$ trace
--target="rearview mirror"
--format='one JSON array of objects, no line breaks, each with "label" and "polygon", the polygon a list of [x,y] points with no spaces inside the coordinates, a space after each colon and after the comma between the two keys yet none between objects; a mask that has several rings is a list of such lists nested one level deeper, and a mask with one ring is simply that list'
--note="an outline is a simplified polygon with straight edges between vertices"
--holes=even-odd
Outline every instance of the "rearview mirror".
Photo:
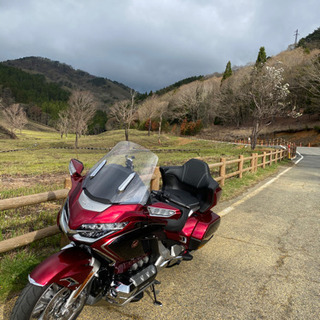
[{"label": "rearview mirror", "polygon": [[84,167],[83,163],[78,160],[74,159],[71,159],[69,165],[69,171],[71,176],[76,175],[81,175],[82,171],[83,171]]}]

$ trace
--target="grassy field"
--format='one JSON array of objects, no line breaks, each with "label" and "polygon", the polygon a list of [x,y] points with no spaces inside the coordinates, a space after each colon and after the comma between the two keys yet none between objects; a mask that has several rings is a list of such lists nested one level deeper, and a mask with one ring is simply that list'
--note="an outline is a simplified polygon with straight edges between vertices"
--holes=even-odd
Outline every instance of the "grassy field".
[{"label": "grassy field", "polygon": [[[122,130],[109,132],[94,136],[85,136],[80,139],[80,144],[79,149],[74,150],[74,136],[69,134],[67,138],[60,139],[59,133],[47,132],[40,132],[25,130],[18,136],[19,140],[0,140],[0,151],[19,150],[12,152],[4,152],[0,153],[1,164],[0,171],[0,175],[20,176],[23,175],[38,175],[67,172],[68,161],[72,158],[77,158],[84,163],[86,169],[90,168],[97,161],[111,148],[118,142],[124,140],[124,135]],[[241,154],[251,154],[250,150],[241,146],[225,144],[166,135],[162,136],[162,143],[158,145],[158,139],[157,135],[147,136],[146,132],[131,130],[130,135],[130,140],[139,144],[155,152],[159,157],[159,165],[180,164],[193,157],[206,157],[211,162],[216,162],[222,157],[232,158]],[[84,148],[94,148],[93,150],[83,149]]]},{"label": "grassy field", "polygon": [[[76,158],[83,162],[87,171],[95,163],[112,147],[118,142],[124,140],[124,134],[123,130],[108,132],[95,136],[85,136],[80,139],[79,149],[74,149],[74,136],[69,134],[67,138],[61,139],[58,133],[50,131],[41,131],[23,130],[16,140],[0,139],[0,199],[9,198],[24,195],[59,189],[63,187],[64,178],[68,176],[68,163],[71,158]],[[148,137],[146,132],[130,130],[130,140],[154,151],[159,157],[159,165],[180,165],[190,158],[202,157],[209,163],[218,162],[221,156],[230,159],[235,158],[242,154],[246,156],[251,155],[251,150],[243,146],[234,145],[167,135],[163,135],[159,145],[157,135],[152,135]],[[15,294],[26,284],[28,272],[43,259],[59,249],[59,235],[32,244],[24,248],[5,254],[0,255],[0,302]],[[34,206],[0,212],[0,240],[6,239],[48,226],[55,223],[57,212],[61,205],[61,201]],[[277,169],[277,164],[265,170],[259,169],[257,174],[246,173],[243,179],[229,179],[224,187],[222,200],[228,199],[242,192],[248,187],[274,173]],[[254,152],[263,152],[262,148]],[[213,172],[214,176],[218,172]],[[4,152],[11,150],[17,151]]]}]

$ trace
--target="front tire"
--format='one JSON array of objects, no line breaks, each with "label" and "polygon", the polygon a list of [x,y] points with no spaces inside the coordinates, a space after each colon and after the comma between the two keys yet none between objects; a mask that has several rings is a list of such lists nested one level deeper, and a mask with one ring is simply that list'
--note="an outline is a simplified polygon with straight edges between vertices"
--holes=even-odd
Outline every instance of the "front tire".
[{"label": "front tire", "polygon": [[48,286],[42,287],[33,285],[29,283],[24,289],[17,300],[12,312],[10,320],[64,320],[75,320],[82,310],[87,299],[86,289],[80,294],[78,298],[68,309],[64,308],[65,303],[72,292],[70,289],[59,286],[54,283]]}]

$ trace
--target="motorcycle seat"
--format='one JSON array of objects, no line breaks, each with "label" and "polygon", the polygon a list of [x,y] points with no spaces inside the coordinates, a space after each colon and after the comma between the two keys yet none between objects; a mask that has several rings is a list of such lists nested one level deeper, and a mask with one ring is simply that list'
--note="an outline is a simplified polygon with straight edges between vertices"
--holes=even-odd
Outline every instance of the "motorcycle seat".
[{"label": "motorcycle seat", "polygon": [[195,209],[197,207],[196,200],[199,205],[199,212],[203,213],[210,209],[215,201],[214,194],[219,185],[211,176],[208,165],[204,162],[198,159],[191,159],[181,166],[172,166],[160,167],[160,171],[162,176],[162,191],[170,193],[182,200],[181,202],[187,205],[187,203],[194,204]]},{"label": "motorcycle seat", "polygon": [[169,195],[169,198],[173,200],[174,202],[179,203],[188,207],[194,212],[200,209],[200,203],[198,199],[190,193],[186,191],[182,190],[172,189],[166,189],[166,193],[170,194]]}]

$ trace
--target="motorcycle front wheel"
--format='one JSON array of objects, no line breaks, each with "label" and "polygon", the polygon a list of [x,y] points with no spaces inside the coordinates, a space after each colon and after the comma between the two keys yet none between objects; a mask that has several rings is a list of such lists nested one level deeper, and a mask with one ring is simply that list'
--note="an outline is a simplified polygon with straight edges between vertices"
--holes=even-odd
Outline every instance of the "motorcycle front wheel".
[{"label": "motorcycle front wheel", "polygon": [[65,308],[66,301],[72,292],[70,289],[60,286],[54,283],[48,286],[40,287],[29,283],[24,289],[17,300],[12,312],[10,320],[35,320],[33,319],[42,320],[75,320],[84,307],[87,297],[87,293],[85,289],[79,296],[76,301],[67,308]]}]

